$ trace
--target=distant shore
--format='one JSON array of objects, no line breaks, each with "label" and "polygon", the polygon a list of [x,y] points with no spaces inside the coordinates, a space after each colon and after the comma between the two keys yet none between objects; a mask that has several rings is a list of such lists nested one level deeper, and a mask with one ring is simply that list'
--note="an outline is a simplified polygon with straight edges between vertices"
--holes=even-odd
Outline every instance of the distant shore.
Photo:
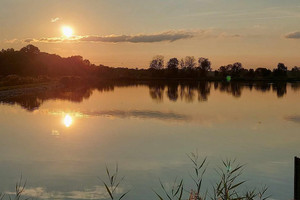
[{"label": "distant shore", "polygon": [[41,52],[36,46],[28,45],[19,50],[9,49],[0,51],[0,91],[7,90],[14,90],[29,87],[34,88],[46,87],[50,83],[54,83],[58,85],[67,86],[95,85],[116,82],[131,82],[135,83],[144,82],[186,82],[209,81],[223,81],[228,82],[232,81],[249,82],[261,81],[270,82],[293,82],[300,81],[300,67],[295,66],[289,69],[284,63],[278,63],[277,67],[272,70],[267,68],[260,67],[255,69],[244,69],[242,63],[237,62],[223,66],[215,70],[211,69],[211,61],[207,58],[200,57],[197,61],[193,56],[187,56],[183,59],[171,58],[165,65],[164,56],[155,56],[151,61],[148,69],[132,69],[119,67],[119,68],[110,67],[102,65],[94,65],[89,61],[80,56],[74,56],[63,58],[58,55]]},{"label": "distant shore", "polygon": [[90,77],[71,76],[53,77],[48,77],[44,76],[38,77],[25,77],[14,75],[7,75],[9,76],[0,77],[0,90],[2,94],[5,91],[14,91],[19,92],[23,90],[41,90],[57,88],[68,87],[72,86],[73,87],[85,85],[111,84],[114,83],[137,83],[135,84],[152,83],[193,83],[202,81],[215,82],[264,82],[268,83],[279,82],[299,82],[300,79],[291,77],[277,78],[247,78],[249,79],[241,78],[234,78],[234,77],[229,80],[225,78],[215,77],[210,76],[203,78],[178,78],[166,77],[168,78],[160,77],[145,77],[141,78],[131,77],[100,78]]}]

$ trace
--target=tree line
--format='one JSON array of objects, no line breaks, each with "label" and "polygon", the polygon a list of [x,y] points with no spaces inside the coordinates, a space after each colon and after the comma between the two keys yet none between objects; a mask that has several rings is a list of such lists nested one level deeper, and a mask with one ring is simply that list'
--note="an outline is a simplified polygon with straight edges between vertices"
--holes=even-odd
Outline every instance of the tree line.
[{"label": "tree line", "polygon": [[160,55],[154,57],[150,62],[149,69],[153,71],[165,71],[164,75],[168,75],[180,77],[186,77],[203,78],[208,77],[223,78],[229,76],[233,78],[240,79],[261,79],[284,78],[288,77],[293,78],[299,78],[300,74],[300,67],[294,66],[290,71],[284,63],[278,63],[277,67],[272,70],[265,68],[261,67],[254,69],[253,68],[247,69],[243,67],[242,63],[238,62],[219,67],[218,69],[213,71],[211,67],[211,62],[208,58],[200,57],[196,60],[194,56],[187,56],[179,60],[175,57],[170,59],[165,65],[164,62],[164,57]]},{"label": "tree line", "polygon": [[140,80],[167,79],[185,79],[208,80],[225,80],[229,76],[234,80],[272,80],[276,79],[281,80],[300,80],[300,67],[295,66],[290,71],[283,63],[279,63],[277,67],[273,70],[265,68],[250,69],[246,69],[238,62],[219,67],[216,71],[211,69],[211,61],[207,58],[201,57],[197,59],[192,56],[187,56],[183,59],[171,58],[165,64],[163,56],[155,56],[150,62],[149,69],[132,69],[120,67],[110,67],[102,65],[94,65],[89,60],[85,59],[81,56],[73,56],[64,58],[58,55],[41,52],[38,47],[30,44],[18,50],[8,49],[0,51],[0,79],[9,75],[26,76],[34,77],[37,76],[60,77],[67,76],[74,76],[97,79],[106,79],[121,80],[119,79]]}]

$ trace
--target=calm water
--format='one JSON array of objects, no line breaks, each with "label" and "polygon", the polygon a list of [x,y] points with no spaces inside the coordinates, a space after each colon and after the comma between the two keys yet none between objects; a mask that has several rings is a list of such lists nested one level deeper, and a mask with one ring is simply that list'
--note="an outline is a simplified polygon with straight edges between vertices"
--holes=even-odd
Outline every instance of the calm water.
[{"label": "calm water", "polygon": [[132,190],[126,198],[133,200],[150,200],[157,199],[151,189],[159,189],[159,178],[168,185],[178,176],[185,179],[187,189],[193,184],[188,174],[193,172],[191,163],[185,153],[198,151],[201,158],[208,157],[209,167],[204,177],[205,187],[209,187],[216,179],[215,169],[220,165],[222,159],[231,158],[246,166],[242,178],[248,180],[245,186],[249,188],[262,186],[266,184],[273,199],[293,199],[293,156],[300,156],[300,105],[300,84],[233,84],[201,83],[191,85],[165,84],[115,86],[111,85],[94,88],[88,87],[49,91],[4,99],[0,105],[0,190],[7,193],[14,191],[14,186],[21,174],[27,179],[27,195],[43,199],[103,199],[107,197],[105,190],[97,177],[105,178],[105,164],[112,169],[118,161],[121,175],[125,175],[125,181],[120,190]]}]

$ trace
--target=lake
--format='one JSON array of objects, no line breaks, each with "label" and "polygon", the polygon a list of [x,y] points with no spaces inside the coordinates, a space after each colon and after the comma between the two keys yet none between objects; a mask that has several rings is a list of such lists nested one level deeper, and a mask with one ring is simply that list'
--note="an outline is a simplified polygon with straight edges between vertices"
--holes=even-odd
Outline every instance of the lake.
[{"label": "lake", "polygon": [[215,169],[222,165],[222,160],[235,159],[238,164],[246,164],[240,180],[248,180],[242,188],[259,188],[265,185],[269,187],[268,194],[272,194],[272,199],[292,199],[294,186],[294,156],[300,156],[300,83],[224,83],[202,82],[191,84],[165,83],[137,84],[113,84],[91,87],[55,89],[36,93],[30,93],[2,99],[0,106],[0,180],[0,191],[7,193],[13,192],[16,183],[22,174],[23,180],[27,180],[25,194],[38,199],[108,199],[107,193],[98,178],[106,179],[106,164],[112,171],[118,162],[120,177],[124,174],[125,178],[117,192],[131,190],[125,199],[138,200],[152,200],[157,198],[153,190],[161,192],[159,178],[168,188],[176,177],[185,179],[186,197],[193,183],[189,174],[193,172],[192,164],[187,155],[191,152],[198,152],[200,159],[207,157],[207,170],[204,176],[204,188],[211,188],[218,178]]}]

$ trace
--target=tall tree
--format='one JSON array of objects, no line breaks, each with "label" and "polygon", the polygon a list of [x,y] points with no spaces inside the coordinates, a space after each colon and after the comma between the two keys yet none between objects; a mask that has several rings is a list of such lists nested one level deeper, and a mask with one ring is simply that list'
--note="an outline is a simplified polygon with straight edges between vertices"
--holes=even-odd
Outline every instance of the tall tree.
[{"label": "tall tree", "polygon": [[202,75],[206,76],[208,71],[211,71],[211,63],[208,58],[206,58],[200,57],[198,60],[198,69],[200,70],[201,74]]},{"label": "tall tree", "polygon": [[196,60],[195,60],[194,56],[186,56],[185,59],[185,67],[191,69],[195,68],[196,64]]},{"label": "tall tree", "polygon": [[278,63],[277,68],[273,70],[275,76],[286,76],[287,74],[287,68],[284,63]]},{"label": "tall tree", "polygon": [[233,64],[231,68],[231,72],[236,75],[238,75],[243,69],[242,64],[239,62],[237,62]]},{"label": "tall tree", "polygon": [[25,53],[36,54],[40,53],[40,52],[39,48],[33,45],[30,44],[20,49],[20,52]]},{"label": "tall tree", "polygon": [[153,57],[152,62],[151,60],[150,65],[149,67],[153,69],[158,69],[156,70],[163,69],[164,67],[164,57],[160,55],[156,55],[158,56]]},{"label": "tall tree", "polygon": [[182,58],[179,63],[180,68],[183,69],[185,68],[185,63],[183,58]]},{"label": "tall tree", "polygon": [[172,58],[168,61],[167,65],[167,69],[169,70],[173,70],[178,69],[179,62],[177,58]]}]

